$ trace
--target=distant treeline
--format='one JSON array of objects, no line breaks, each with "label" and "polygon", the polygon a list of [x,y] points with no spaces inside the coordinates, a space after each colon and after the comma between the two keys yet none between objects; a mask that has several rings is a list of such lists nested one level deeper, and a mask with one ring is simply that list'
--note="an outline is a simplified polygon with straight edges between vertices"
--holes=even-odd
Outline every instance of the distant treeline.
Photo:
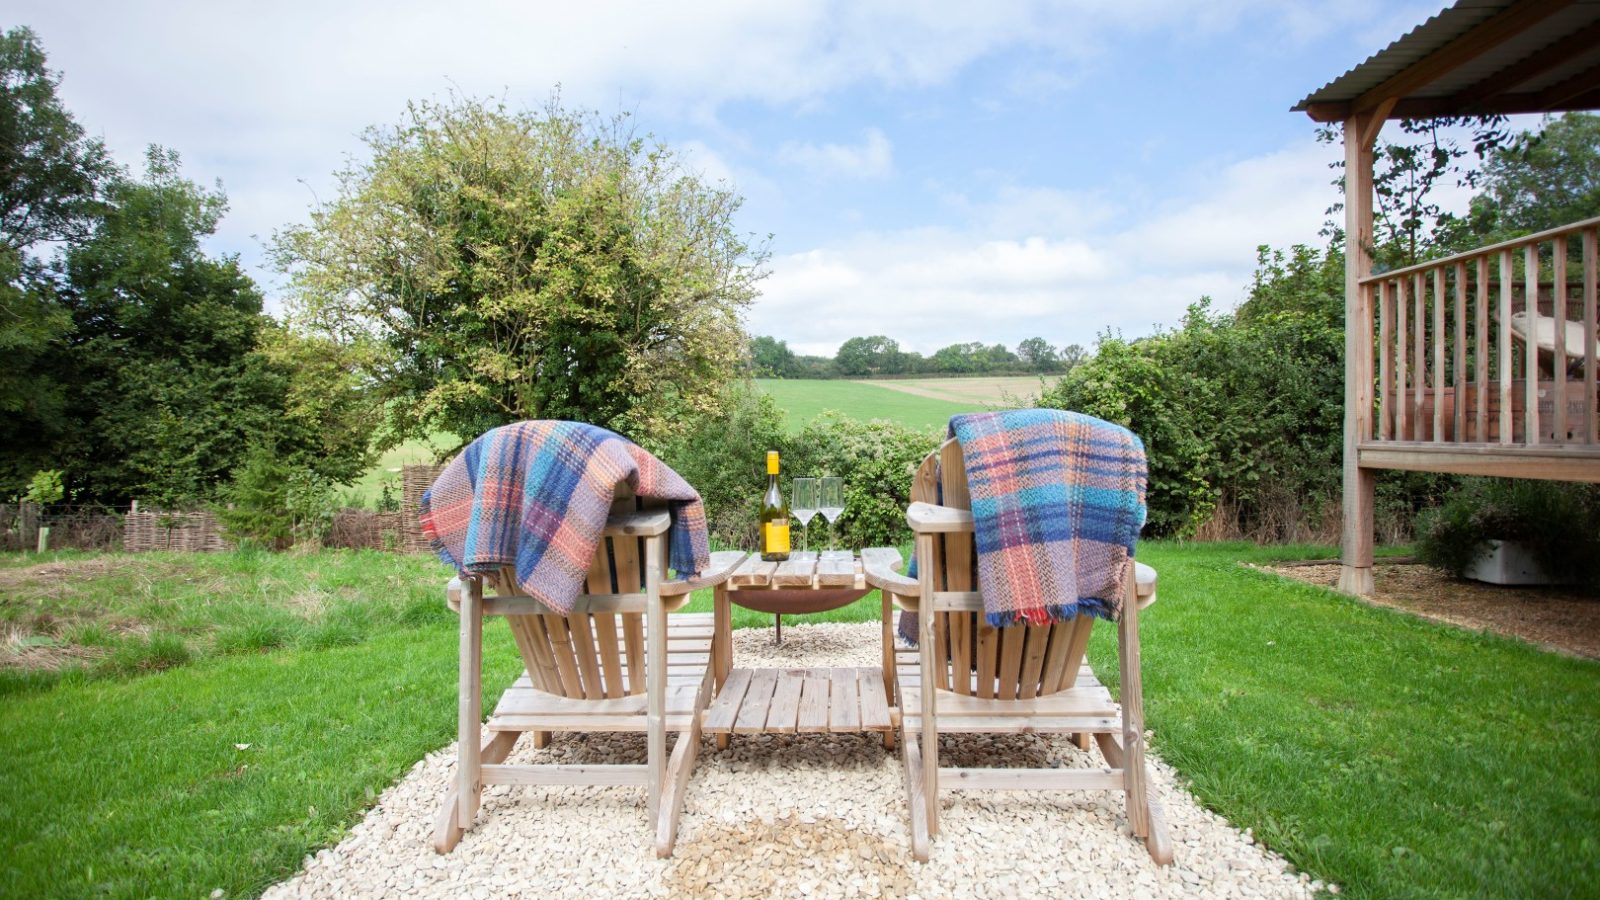
[{"label": "distant treeline", "polygon": [[1014,353],[1003,344],[986,345],[978,341],[948,345],[929,356],[912,351],[902,351],[895,339],[879,335],[852,338],[844,342],[833,357],[799,355],[790,350],[786,342],[769,336],[754,336],[750,342],[750,366],[755,377],[816,379],[906,375],[999,375],[1064,374],[1083,361],[1087,354],[1081,345],[1071,344],[1058,348],[1042,337],[1031,337],[1019,343]]}]

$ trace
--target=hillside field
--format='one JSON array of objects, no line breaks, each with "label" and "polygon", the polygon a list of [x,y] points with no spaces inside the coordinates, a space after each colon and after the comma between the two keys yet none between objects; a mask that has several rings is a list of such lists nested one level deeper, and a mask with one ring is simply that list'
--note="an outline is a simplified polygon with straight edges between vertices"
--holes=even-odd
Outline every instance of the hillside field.
[{"label": "hillside field", "polygon": [[859,420],[886,419],[915,428],[943,429],[953,414],[1031,405],[1047,382],[1031,375],[978,378],[935,378],[867,381],[758,379],[756,383],[784,409],[788,429],[798,431],[808,420],[829,409]]}]

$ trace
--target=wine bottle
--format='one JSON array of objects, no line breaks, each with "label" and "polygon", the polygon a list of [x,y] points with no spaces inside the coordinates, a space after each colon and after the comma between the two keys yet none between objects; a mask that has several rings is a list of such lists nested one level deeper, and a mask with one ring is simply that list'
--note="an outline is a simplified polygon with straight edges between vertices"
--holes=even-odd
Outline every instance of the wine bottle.
[{"label": "wine bottle", "polygon": [[790,554],[790,515],[783,494],[778,485],[779,455],[777,451],[768,451],[767,459],[768,485],[760,507],[761,541],[761,558],[765,561],[783,561],[788,559]]}]

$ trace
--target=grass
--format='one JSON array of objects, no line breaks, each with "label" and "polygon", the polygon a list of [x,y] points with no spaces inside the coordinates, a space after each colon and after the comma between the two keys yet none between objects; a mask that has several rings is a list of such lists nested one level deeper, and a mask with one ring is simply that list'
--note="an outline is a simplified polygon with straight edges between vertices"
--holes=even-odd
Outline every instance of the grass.
[{"label": "grass", "polygon": [[878,384],[838,380],[804,380],[758,379],[757,384],[774,399],[784,411],[786,428],[798,432],[808,421],[824,411],[832,410],[859,420],[888,419],[913,428],[943,429],[951,415],[985,409],[984,404],[964,403],[918,396],[889,389]]},{"label": "grass", "polygon": [[43,689],[57,682],[130,675],[182,666],[194,659],[295,647],[318,649],[358,644],[368,636],[450,617],[439,601],[443,568],[431,558],[364,551],[305,554],[262,553],[97,555],[76,553],[0,556],[0,626],[18,649],[31,648],[19,665],[0,666],[0,695]]},{"label": "grass", "polygon": [[[1140,555],[1162,572],[1161,601],[1142,618],[1147,719],[1158,749],[1202,801],[1309,872],[1359,897],[1583,895],[1600,877],[1600,664],[1540,652],[1517,642],[1440,626],[1237,565],[1237,561],[1325,556],[1328,548],[1145,544]],[[180,605],[138,595],[139,578],[114,571],[103,576],[136,593],[118,601],[114,587],[74,581],[73,590],[129,615],[155,615],[159,633],[183,634],[194,658],[163,670],[136,667],[114,678],[62,679],[14,693],[0,708],[0,895],[254,893],[293,872],[304,854],[337,841],[379,791],[453,736],[456,632],[439,594],[440,568],[430,561],[395,557],[389,569],[349,552],[249,560],[198,556],[167,558],[142,578],[199,583]],[[490,624],[485,689],[498,692],[519,668],[504,625]],[[107,614],[62,630],[60,641],[117,641],[117,618]],[[1113,629],[1099,628],[1090,655],[1108,683],[1116,684]],[[879,603],[873,595],[845,609],[797,620],[874,621]],[[303,583],[334,599],[312,617],[291,599]],[[255,578],[264,583],[247,608],[225,598]],[[742,611],[735,623],[770,627],[770,616]]]},{"label": "grass", "polygon": [[[1326,555],[1326,550],[1219,545],[1189,546],[1152,545],[1145,555],[1161,572],[1161,600],[1142,621],[1146,710],[1159,753],[1187,777],[1200,800],[1288,857],[1298,868],[1341,884],[1356,897],[1571,896],[1591,893],[1600,874],[1600,663],[1545,653],[1520,642],[1441,626],[1292,580],[1241,568],[1235,561]],[[1111,628],[1101,628],[1090,651],[1097,670],[1112,671],[1116,660]]]},{"label": "grass", "polygon": [[392,498],[397,504],[401,497],[400,467],[409,463],[433,463],[440,450],[452,447],[458,443],[453,435],[440,432],[430,436],[428,440],[410,440],[383,453],[373,468],[368,471],[349,490],[350,498],[367,507],[375,507],[382,497],[384,486],[388,486]]}]

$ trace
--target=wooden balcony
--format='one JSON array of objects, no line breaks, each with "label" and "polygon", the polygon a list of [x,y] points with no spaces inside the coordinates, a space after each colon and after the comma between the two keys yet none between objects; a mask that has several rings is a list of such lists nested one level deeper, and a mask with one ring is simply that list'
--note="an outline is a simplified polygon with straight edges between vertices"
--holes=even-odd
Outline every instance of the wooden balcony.
[{"label": "wooden balcony", "polygon": [[1360,467],[1600,482],[1600,387],[1596,387],[1600,353],[1600,315],[1597,311],[1597,233],[1600,217],[1464,253],[1360,279],[1369,334],[1375,335],[1376,354],[1358,362],[1370,370],[1358,374],[1358,383],[1377,384],[1373,416],[1364,420],[1356,445]]}]

